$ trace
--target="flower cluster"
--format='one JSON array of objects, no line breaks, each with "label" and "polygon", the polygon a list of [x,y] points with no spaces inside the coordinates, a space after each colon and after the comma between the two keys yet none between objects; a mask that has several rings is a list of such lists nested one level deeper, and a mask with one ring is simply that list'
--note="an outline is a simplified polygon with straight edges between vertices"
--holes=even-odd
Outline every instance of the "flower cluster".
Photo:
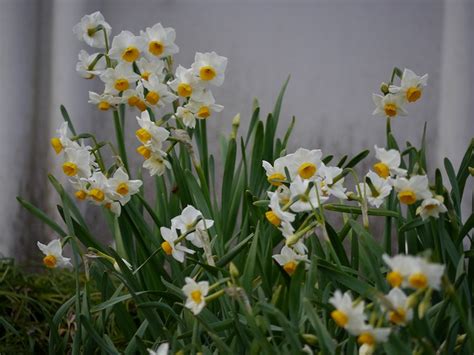
[{"label": "flower cluster", "polygon": [[[343,294],[337,289],[329,301],[335,308],[331,313],[331,317],[338,326],[347,330],[350,335],[357,336],[358,342],[361,346],[360,353],[369,354],[373,353],[376,345],[387,341],[390,334],[395,329],[389,326],[405,326],[413,319],[413,308],[424,291],[425,295],[419,307],[419,317],[423,317],[432,290],[439,290],[444,269],[443,265],[430,262],[420,256],[398,255],[391,257],[384,255],[383,259],[391,270],[387,275],[387,281],[393,287],[387,295],[381,297],[381,303],[378,310],[370,307],[372,314],[369,322],[366,312],[369,307],[365,307],[365,303],[362,299],[353,300],[349,291]],[[417,290],[409,296],[400,288],[409,288]],[[383,324],[387,324],[384,328]]]}]

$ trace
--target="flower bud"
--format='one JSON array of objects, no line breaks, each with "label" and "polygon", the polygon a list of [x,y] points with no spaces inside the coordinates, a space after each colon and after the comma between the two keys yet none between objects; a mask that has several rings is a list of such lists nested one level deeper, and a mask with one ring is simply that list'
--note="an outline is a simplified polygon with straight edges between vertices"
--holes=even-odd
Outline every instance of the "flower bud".
[{"label": "flower bud", "polygon": [[232,278],[238,278],[239,276],[239,271],[235,264],[232,262],[230,262],[229,267],[229,271]]},{"label": "flower bud", "polygon": [[387,83],[383,82],[382,81],[380,88],[381,92],[385,95],[387,95],[389,92],[389,85]]},{"label": "flower bud", "polygon": [[306,333],[301,335],[303,336],[302,337],[305,342],[306,343],[310,345],[314,346],[318,344],[318,339],[315,335]]},{"label": "flower bud", "polygon": [[474,167],[468,167],[469,172],[471,176],[474,176]]}]

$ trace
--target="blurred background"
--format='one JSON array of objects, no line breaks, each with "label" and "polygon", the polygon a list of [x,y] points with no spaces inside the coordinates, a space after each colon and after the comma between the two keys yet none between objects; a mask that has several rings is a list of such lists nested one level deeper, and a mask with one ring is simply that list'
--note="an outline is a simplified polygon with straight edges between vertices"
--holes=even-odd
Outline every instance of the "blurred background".
[{"label": "blurred background", "polygon": [[[429,73],[429,84],[421,101],[408,107],[409,117],[394,120],[392,126],[399,141],[420,142],[424,122],[428,122],[429,168],[441,164],[444,157],[449,157],[457,167],[474,133],[474,0],[213,0],[0,0],[0,254],[26,261],[36,253],[36,240],[44,241],[53,236],[51,231],[20,207],[14,197],[20,195],[56,217],[56,196],[48,185],[47,173],[60,174],[49,140],[62,120],[59,109],[60,103],[66,106],[78,131],[95,132],[101,140],[114,137],[111,113],[98,112],[95,107],[87,103],[89,90],[101,91],[101,82],[81,79],[75,72],[78,50],[88,48],[73,35],[72,28],[84,15],[100,10],[111,25],[113,36],[126,29],[136,33],[158,22],[176,29],[180,51],[175,62],[189,68],[196,52],[214,51],[229,58],[224,86],[214,91],[217,102],[225,106],[225,110],[208,123],[213,152],[218,155],[218,136],[229,133],[232,117],[239,112],[242,117],[241,131],[247,127],[254,96],[260,100],[263,114],[269,112],[286,77],[291,74],[280,121],[284,129],[294,114],[297,120],[289,150],[294,151],[297,147],[318,148],[335,155],[354,154],[375,144],[384,145],[385,118],[372,117],[373,105],[370,94],[378,91],[381,81],[388,81],[393,67],[409,68],[420,74]],[[83,204],[84,213],[91,222],[100,221],[101,210],[89,204]],[[136,128],[135,112],[128,115],[129,147],[133,150],[136,144],[132,136]]]}]

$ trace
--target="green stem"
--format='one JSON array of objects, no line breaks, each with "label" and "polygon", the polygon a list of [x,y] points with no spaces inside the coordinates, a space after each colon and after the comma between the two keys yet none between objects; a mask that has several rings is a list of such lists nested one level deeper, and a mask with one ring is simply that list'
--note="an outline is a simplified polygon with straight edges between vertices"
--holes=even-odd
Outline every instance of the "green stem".
[{"label": "green stem", "polygon": [[119,150],[120,157],[124,166],[126,171],[129,172],[127,156],[126,152],[125,145],[124,137],[119,115],[117,110],[113,110],[114,121],[115,131],[116,135],[117,143]]}]

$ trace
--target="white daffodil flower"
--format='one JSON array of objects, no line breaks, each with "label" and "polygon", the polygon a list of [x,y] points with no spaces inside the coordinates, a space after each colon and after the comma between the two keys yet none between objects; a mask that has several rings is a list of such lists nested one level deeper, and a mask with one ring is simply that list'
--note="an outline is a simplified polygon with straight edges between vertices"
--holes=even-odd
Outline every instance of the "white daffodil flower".
[{"label": "white daffodil flower", "polygon": [[136,194],[139,190],[143,183],[141,180],[130,180],[128,175],[122,167],[116,170],[112,178],[108,179],[109,187],[116,195],[117,200],[119,201],[121,205],[125,205],[130,199],[132,195]]},{"label": "white daffodil flower", "polygon": [[[340,199],[347,199],[346,192],[345,194],[346,189],[343,185],[344,181],[344,178],[339,179],[337,182],[334,182],[335,178],[340,175],[344,170],[338,167],[327,166],[321,163],[317,175],[322,179],[319,181],[320,191],[321,191],[320,198],[327,198],[332,195]],[[315,182],[318,183],[318,181]]]},{"label": "white daffodil flower", "polygon": [[279,197],[277,193],[274,193],[271,197],[269,206],[270,210],[265,213],[267,220],[275,226],[279,226],[283,221],[290,222],[290,223],[294,221],[295,217],[293,213],[285,211],[281,208],[280,203]]},{"label": "white daffodil flower", "polygon": [[398,178],[393,181],[393,185],[395,189],[398,193],[398,198],[401,203],[409,205],[413,204],[419,200],[431,198],[432,195],[429,189],[428,180],[427,175],[413,175],[409,179],[403,178]]},{"label": "white daffodil flower", "polygon": [[72,178],[74,179],[70,179],[70,182],[73,187],[75,191],[74,194],[77,199],[82,201],[86,199],[88,197],[89,185],[90,185],[87,179],[83,178]]},{"label": "white daffodil flower", "polygon": [[98,59],[95,64],[93,68],[89,69],[89,68],[96,59],[99,53],[95,53],[90,56],[85,50],[81,50],[78,55],[79,60],[76,65],[76,70],[80,76],[86,79],[90,79],[94,78],[94,76],[102,74],[106,67],[105,57],[103,56]]},{"label": "white daffodil flower", "polygon": [[399,86],[391,85],[389,88],[390,93],[399,94],[403,98],[405,102],[409,102],[409,103],[417,101],[422,95],[423,87],[427,86],[428,74],[424,74],[423,76],[417,76],[412,70],[408,69],[404,69],[401,80],[401,85]]},{"label": "white daffodil flower", "polygon": [[112,94],[105,92],[102,94],[98,94],[94,92],[89,91],[89,101],[87,102],[97,105],[98,108],[102,111],[106,111],[110,109],[111,108],[116,108],[118,104],[120,104],[122,100],[120,97],[112,95]]},{"label": "white daffodil flower", "polygon": [[302,148],[299,148],[295,153],[287,155],[284,160],[287,165],[289,172],[291,178],[293,179],[297,176],[299,176],[303,179],[312,179],[316,177],[316,174],[321,165],[321,161],[322,153],[320,149],[314,150],[310,150]]},{"label": "white daffodil flower", "polygon": [[288,161],[287,157],[281,157],[274,160],[273,166],[268,162],[264,160],[262,161],[262,165],[266,172],[267,180],[270,184],[274,186],[278,186],[282,185],[283,181],[286,181],[285,167],[289,166],[288,165]]},{"label": "white daffodil flower", "polygon": [[[115,195],[114,191],[110,187],[109,181],[105,175],[100,171],[95,171],[87,181],[89,184],[88,195],[91,200],[94,204],[104,206],[112,201]],[[113,206],[107,206],[111,208]]]},{"label": "white daffodil flower", "polygon": [[374,111],[373,110],[373,115],[379,115],[387,117],[392,118],[396,116],[404,116],[407,114],[402,105],[403,101],[400,95],[388,94],[384,96],[373,94],[372,98],[374,103],[376,107]]},{"label": "white daffodil flower", "polygon": [[[317,183],[309,189],[310,180],[305,179],[303,180],[300,176],[296,176],[296,177],[290,185],[291,199],[296,201],[289,208],[294,212],[300,212],[311,211],[319,207],[318,196],[316,190]],[[319,192],[319,199],[321,202],[326,201],[328,197],[323,196],[320,190]]]},{"label": "white daffodil flower", "polygon": [[408,287],[418,289],[429,287],[436,290],[440,290],[442,274],[443,275],[445,266],[441,264],[431,263],[421,257],[401,254],[393,257],[384,254],[383,257],[384,262],[392,269],[387,275],[387,280],[392,287]]},{"label": "white daffodil flower", "polygon": [[373,345],[366,344],[362,344],[359,349],[359,355],[373,355],[375,350],[375,346]]},{"label": "white daffodil flower", "polygon": [[199,86],[199,81],[195,75],[192,69],[187,69],[179,65],[176,70],[175,75],[175,79],[167,83],[180,97],[187,98],[191,96]]},{"label": "white daffodil flower", "polygon": [[421,216],[422,220],[424,220],[430,217],[439,218],[439,214],[447,212],[447,208],[444,204],[444,199],[442,195],[437,195],[431,198],[424,199],[419,207],[417,208],[416,213]]},{"label": "white daffodil flower", "polygon": [[383,343],[387,341],[391,331],[391,328],[375,328],[370,325],[365,325],[358,336],[357,342],[362,345],[366,344],[370,346],[373,346],[377,344]]},{"label": "white daffodil flower", "polygon": [[67,122],[63,122],[60,127],[56,130],[58,136],[51,138],[50,142],[57,155],[61,152],[66,148],[76,148],[76,149],[80,147],[78,143],[71,140],[68,136],[68,124]]},{"label": "white daffodil flower", "polygon": [[296,269],[299,261],[306,262],[308,259],[307,255],[302,255],[298,254],[291,248],[285,245],[281,248],[280,254],[276,254],[272,256],[275,261],[282,267],[289,276],[292,276]]},{"label": "white daffodil flower", "polygon": [[110,210],[115,216],[119,217],[121,214],[121,205],[119,202],[106,198],[103,205],[106,209]]},{"label": "white daffodil flower", "polygon": [[101,74],[100,78],[105,84],[105,92],[112,94],[116,94],[124,91],[130,88],[134,83],[136,81],[140,79],[140,76],[134,72],[132,66],[125,63],[120,63],[114,68],[108,68]]},{"label": "white daffodil flower", "polygon": [[183,293],[187,297],[185,305],[186,308],[190,309],[193,313],[195,315],[199,314],[206,305],[205,298],[209,291],[209,284],[207,281],[203,281],[197,282],[190,277],[186,277],[185,280],[186,284],[182,288]]},{"label": "white daffodil flower", "polygon": [[168,130],[155,124],[155,122],[151,121],[148,111],[143,111],[140,117],[136,117],[138,123],[141,128],[136,131],[136,136],[144,145],[150,144],[152,151],[157,151],[161,150],[162,145],[168,138],[170,134]]},{"label": "white daffodil flower", "polygon": [[62,167],[63,172],[70,177],[83,177],[88,178],[91,174],[91,170],[94,166],[94,160],[89,150],[90,147],[78,146],[76,147],[69,147],[65,149],[64,160]]},{"label": "white daffodil flower", "polygon": [[185,126],[189,128],[195,128],[196,122],[195,114],[188,108],[185,106],[186,107],[179,106],[181,107],[178,107],[176,112],[174,116],[177,118],[181,119],[181,120],[184,125]]},{"label": "white daffodil flower", "polygon": [[198,234],[194,232],[188,233],[191,231],[194,229],[197,231],[206,231],[214,225],[214,221],[209,219],[203,219],[202,213],[194,207],[189,205],[182,210],[181,215],[174,217],[171,221],[173,227],[179,230],[183,234],[187,233],[186,238],[188,240],[195,246],[199,248],[203,248],[203,243]]},{"label": "white daffodil flower", "polygon": [[[143,81],[137,86],[137,90],[141,95],[145,101],[148,106],[153,107],[155,106],[160,108],[170,103],[178,97],[172,93],[169,89],[167,85],[161,83],[159,77],[153,74],[152,74],[147,81]],[[146,88],[148,92],[145,94],[144,88]]]},{"label": "white daffodil flower", "polygon": [[286,186],[285,185],[281,185],[277,187],[276,191],[267,191],[267,196],[271,199],[274,194],[277,194],[279,202],[281,205],[285,205],[290,202],[291,197],[291,193],[290,189]]},{"label": "white daffodil flower", "polygon": [[413,310],[409,307],[408,298],[407,296],[400,288],[396,287],[391,290],[385,297],[390,303],[390,308],[385,310],[388,312],[387,319],[394,324],[399,325],[405,325],[412,320],[413,316]]},{"label": "white daffodil flower", "polygon": [[121,33],[113,38],[112,45],[109,51],[109,57],[118,61],[122,61],[128,63],[132,63],[138,59],[146,46],[146,40],[140,36],[136,36],[132,33],[128,31],[122,31]]},{"label": "white daffodil flower", "polygon": [[[109,36],[111,31],[111,27],[105,20],[102,14],[98,11],[89,15],[85,15],[78,24],[73,27],[73,32],[79,40],[86,42],[89,46],[97,48],[105,48],[105,38]],[[98,26],[101,26],[104,30],[98,30]],[[103,34],[105,29],[106,34]]]},{"label": "white daffodil flower", "polygon": [[158,350],[147,349],[149,355],[168,355],[169,351],[169,343],[161,343],[157,349]]},{"label": "white daffodil flower", "polygon": [[121,101],[121,103],[125,103],[129,105],[131,107],[137,107],[141,112],[146,111],[147,107],[143,99],[142,98],[142,94],[138,92],[136,88],[132,88],[134,89],[128,89],[122,92]]},{"label": "white daffodil flower", "polygon": [[[282,221],[279,227],[279,229],[285,239],[286,240],[294,235],[295,230],[290,222]],[[308,249],[304,243],[304,236],[291,246],[291,248],[299,254],[302,255],[306,255],[308,251]]]},{"label": "white daffodil flower", "polygon": [[145,52],[149,57],[154,59],[158,58],[162,58],[173,55],[179,52],[179,47],[174,43],[176,36],[175,30],[170,27],[164,28],[161,23],[157,23],[152,28],[148,27],[145,31],[141,31],[141,36],[144,40],[145,46]]},{"label": "white daffodil flower", "polygon": [[348,291],[342,294],[340,290],[336,290],[333,296],[328,300],[335,308],[335,310],[331,312],[331,317],[339,327],[345,328],[351,335],[359,335],[361,331],[365,328],[365,324],[367,317],[364,312],[364,304],[363,300],[354,305],[350,292]]},{"label": "white daffodil flower", "polygon": [[68,267],[72,266],[70,262],[70,258],[66,258],[62,256],[62,248],[60,239],[55,239],[50,242],[46,245],[38,241],[37,245],[40,250],[45,256],[43,259],[43,264],[49,268],[57,268],[55,267],[61,268]]},{"label": "white daffodil flower", "polygon": [[178,236],[175,228],[171,228],[161,227],[160,230],[161,235],[164,241],[160,244],[165,254],[170,255],[179,262],[184,263],[185,253],[192,254],[196,251],[186,248],[181,242],[176,243]]},{"label": "white daffodil flower", "polygon": [[211,91],[207,90],[201,90],[194,93],[191,98],[189,102],[185,107],[192,111],[197,119],[206,119],[211,116],[213,112],[220,112],[223,110],[224,106],[215,103],[215,99],[213,96]]},{"label": "white daffodil flower", "polygon": [[143,164],[143,168],[148,169],[150,176],[160,176],[164,174],[167,169],[171,169],[171,165],[165,158],[167,153],[161,152],[150,151],[150,157],[145,160]]},{"label": "white daffodil flower", "polygon": [[226,57],[220,56],[216,52],[206,53],[202,53],[196,52],[194,62],[191,67],[194,73],[203,83],[210,84],[217,86],[221,86],[224,82],[226,66],[228,61]]},{"label": "white daffodil flower", "polygon": [[160,81],[163,81],[165,74],[164,72],[165,66],[164,62],[160,60],[158,61],[150,61],[145,58],[140,58],[136,63],[140,73],[141,79],[147,81],[149,80],[150,76],[154,75],[158,77]]},{"label": "white daffodil flower", "polygon": [[394,149],[387,150],[383,148],[379,148],[376,144],[374,147],[375,151],[375,157],[379,162],[373,165],[374,171],[381,177],[385,179],[391,176],[394,177],[394,176],[405,177],[408,171],[400,168],[401,161],[401,157],[400,152]]},{"label": "white daffodil flower", "polygon": [[[362,195],[361,197],[364,198],[364,194],[369,204],[374,207],[379,208],[381,204],[385,201],[385,198],[389,196],[391,191],[392,191],[392,187],[388,180],[382,178],[377,174],[370,170],[365,177],[369,178],[372,184],[373,191],[367,183],[359,183],[358,186]],[[356,189],[356,193],[359,193],[358,189]]]}]

